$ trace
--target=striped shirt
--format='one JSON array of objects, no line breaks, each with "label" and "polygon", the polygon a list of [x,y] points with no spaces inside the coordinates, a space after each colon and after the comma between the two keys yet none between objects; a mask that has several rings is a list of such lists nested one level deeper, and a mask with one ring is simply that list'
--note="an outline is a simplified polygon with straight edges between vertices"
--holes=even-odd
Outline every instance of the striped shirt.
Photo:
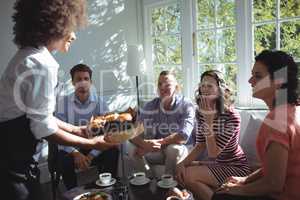
[{"label": "striped shirt", "polygon": [[[230,109],[219,115],[219,117],[214,119],[213,124],[213,130],[215,135],[216,141],[217,146],[221,149],[221,152],[214,161],[214,163],[208,166],[220,184],[229,176],[243,176],[247,175],[250,171],[246,157],[243,151],[238,143],[239,139],[240,125],[240,116],[238,112],[234,109]],[[197,109],[196,114],[196,143],[205,143],[206,141],[205,134],[209,133],[208,132],[208,127],[206,123],[202,114]]]}]

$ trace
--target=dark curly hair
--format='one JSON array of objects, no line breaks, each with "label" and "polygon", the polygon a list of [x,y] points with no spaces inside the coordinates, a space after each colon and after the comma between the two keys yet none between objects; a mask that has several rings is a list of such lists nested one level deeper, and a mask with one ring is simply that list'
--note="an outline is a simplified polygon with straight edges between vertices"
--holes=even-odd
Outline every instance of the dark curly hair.
[{"label": "dark curly hair", "polygon": [[[226,83],[221,72],[217,70],[210,70],[203,72],[201,75],[200,81],[202,82],[202,81],[205,76],[209,76],[215,79],[218,85],[219,92],[220,94],[216,101],[216,107],[218,115],[219,115],[225,111],[228,111],[229,109],[232,105],[233,104],[232,91]],[[195,98],[197,105],[199,105],[199,101],[201,96],[200,85],[196,91]]]},{"label": "dark curly hair", "polygon": [[13,28],[14,38],[14,43],[20,48],[28,46],[38,47],[39,46],[45,46],[52,42],[63,38],[73,31],[79,28],[84,26],[86,23],[86,9],[85,0],[17,0],[14,6],[15,12],[12,17],[15,24]]},{"label": "dark curly hair", "polygon": [[287,93],[283,91],[283,92],[279,93],[277,97],[272,104],[280,104],[285,103],[296,104],[298,97],[298,68],[292,56],[288,55],[286,52],[275,50],[265,50],[255,57],[255,61],[260,62],[266,66],[268,71],[270,75],[271,80],[277,79],[277,78],[281,79],[285,82],[282,84],[280,89],[287,89]]}]

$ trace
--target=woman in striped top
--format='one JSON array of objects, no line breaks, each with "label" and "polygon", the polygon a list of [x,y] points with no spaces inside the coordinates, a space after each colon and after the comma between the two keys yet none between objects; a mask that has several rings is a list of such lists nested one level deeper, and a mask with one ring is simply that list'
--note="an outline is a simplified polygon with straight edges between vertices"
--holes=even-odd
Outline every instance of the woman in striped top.
[{"label": "woman in striped top", "polygon": [[[179,182],[193,192],[197,199],[211,199],[214,189],[221,185],[225,181],[227,177],[234,176],[240,176],[250,174],[250,169],[248,165],[247,160],[241,148],[238,143],[240,127],[240,117],[237,111],[234,110],[230,98],[231,91],[226,85],[219,71],[215,70],[205,71],[201,76],[201,81],[196,96],[196,100],[198,107],[196,114],[196,145],[188,156],[181,162],[177,165],[176,172],[176,177]],[[195,161],[200,153],[204,151],[206,148],[208,155],[208,160],[204,161]]]}]

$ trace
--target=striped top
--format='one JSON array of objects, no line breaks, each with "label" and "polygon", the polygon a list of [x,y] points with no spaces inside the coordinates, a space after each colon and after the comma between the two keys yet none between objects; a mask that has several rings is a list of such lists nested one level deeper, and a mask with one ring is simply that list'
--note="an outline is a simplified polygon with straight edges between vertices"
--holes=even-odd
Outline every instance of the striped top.
[{"label": "striped top", "polygon": [[[239,139],[240,125],[240,115],[235,109],[231,108],[231,109],[219,115],[219,117],[214,119],[213,124],[213,130],[215,134],[217,146],[222,150],[215,160],[216,163],[225,164],[236,165],[240,166],[243,165],[247,165],[247,160],[243,151],[238,143]],[[208,128],[206,123],[205,123],[203,115],[202,115],[197,108],[196,115],[196,143],[205,143],[206,141],[205,134],[208,133]]]}]

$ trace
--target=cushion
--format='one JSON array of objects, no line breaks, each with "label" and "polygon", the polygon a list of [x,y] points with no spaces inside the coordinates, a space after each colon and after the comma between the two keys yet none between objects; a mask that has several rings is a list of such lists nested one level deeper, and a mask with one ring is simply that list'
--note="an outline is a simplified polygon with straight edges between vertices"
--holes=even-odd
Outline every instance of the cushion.
[{"label": "cushion", "polygon": [[250,166],[253,170],[257,169],[260,165],[260,163],[257,157],[256,148],[256,137],[262,122],[266,114],[266,111],[242,111],[248,113],[241,113],[242,122],[241,123],[240,144],[243,150],[247,157]]}]

